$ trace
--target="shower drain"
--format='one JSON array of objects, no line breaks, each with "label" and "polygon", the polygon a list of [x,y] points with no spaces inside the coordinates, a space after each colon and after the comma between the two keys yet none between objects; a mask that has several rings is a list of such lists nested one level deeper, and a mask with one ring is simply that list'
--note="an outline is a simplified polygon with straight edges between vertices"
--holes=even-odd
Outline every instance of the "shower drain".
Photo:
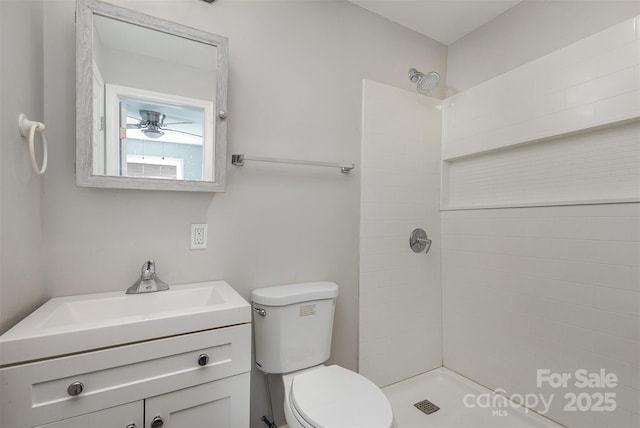
[{"label": "shower drain", "polygon": [[428,400],[424,400],[414,404],[415,407],[424,413],[428,415],[433,413],[439,410],[440,408]]}]

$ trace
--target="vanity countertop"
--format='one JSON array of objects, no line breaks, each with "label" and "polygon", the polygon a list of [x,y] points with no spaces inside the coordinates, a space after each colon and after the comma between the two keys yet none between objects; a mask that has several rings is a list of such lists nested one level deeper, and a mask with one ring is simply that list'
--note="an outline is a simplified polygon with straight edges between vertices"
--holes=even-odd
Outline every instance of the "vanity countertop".
[{"label": "vanity countertop", "polygon": [[126,294],[122,291],[100,293],[53,298],[49,300],[26,318],[0,337],[0,367],[31,361],[144,341],[251,322],[251,306],[225,280],[171,286],[168,291],[140,294]]}]

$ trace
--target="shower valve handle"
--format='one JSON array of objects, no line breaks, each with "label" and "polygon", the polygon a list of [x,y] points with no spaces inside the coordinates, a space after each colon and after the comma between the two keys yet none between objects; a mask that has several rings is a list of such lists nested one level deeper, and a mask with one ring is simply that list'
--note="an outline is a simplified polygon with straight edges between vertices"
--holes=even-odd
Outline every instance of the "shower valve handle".
[{"label": "shower valve handle", "polygon": [[433,240],[429,239],[425,231],[421,228],[417,228],[411,233],[409,241],[409,245],[413,252],[418,253],[425,251],[425,254],[429,252],[432,241]]}]

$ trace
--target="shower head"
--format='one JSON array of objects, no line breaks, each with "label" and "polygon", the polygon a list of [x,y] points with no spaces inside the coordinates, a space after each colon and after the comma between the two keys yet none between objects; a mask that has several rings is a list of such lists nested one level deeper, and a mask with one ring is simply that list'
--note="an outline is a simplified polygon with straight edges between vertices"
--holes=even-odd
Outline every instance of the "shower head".
[{"label": "shower head", "polygon": [[423,94],[427,94],[438,86],[440,79],[439,73],[435,72],[430,72],[426,74],[419,71],[412,67],[409,71],[409,78],[412,82],[416,83],[416,87],[418,92]]}]

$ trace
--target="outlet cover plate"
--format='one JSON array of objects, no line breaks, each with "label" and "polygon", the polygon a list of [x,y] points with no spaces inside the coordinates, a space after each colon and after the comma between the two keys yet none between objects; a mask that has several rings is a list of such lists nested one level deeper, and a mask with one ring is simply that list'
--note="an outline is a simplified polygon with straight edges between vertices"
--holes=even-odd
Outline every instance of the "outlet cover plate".
[{"label": "outlet cover plate", "polygon": [[190,249],[207,249],[207,224],[191,224],[190,245]]}]

